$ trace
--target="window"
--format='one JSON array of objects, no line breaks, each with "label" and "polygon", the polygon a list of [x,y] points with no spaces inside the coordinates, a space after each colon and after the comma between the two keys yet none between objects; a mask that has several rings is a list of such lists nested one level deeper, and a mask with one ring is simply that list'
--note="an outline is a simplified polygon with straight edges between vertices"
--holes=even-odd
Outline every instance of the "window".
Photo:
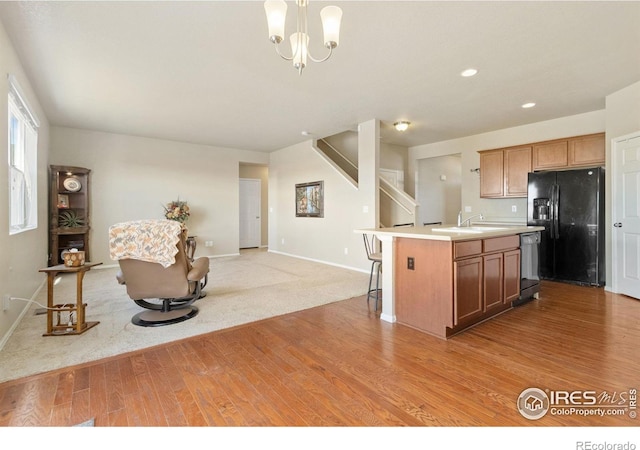
[{"label": "window", "polygon": [[9,233],[13,234],[32,229],[37,228],[37,136],[38,121],[29,108],[18,84],[14,77],[10,75],[9,80],[8,111],[8,154],[9,176]]}]

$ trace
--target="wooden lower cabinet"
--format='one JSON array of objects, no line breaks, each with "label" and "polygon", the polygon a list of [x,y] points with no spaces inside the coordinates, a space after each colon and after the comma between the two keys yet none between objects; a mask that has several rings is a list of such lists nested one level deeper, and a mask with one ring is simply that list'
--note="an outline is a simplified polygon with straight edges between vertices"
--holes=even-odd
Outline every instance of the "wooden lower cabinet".
[{"label": "wooden lower cabinet", "polygon": [[504,267],[504,256],[502,252],[489,255],[483,256],[483,308],[482,312],[486,312],[494,308],[502,306],[505,302],[504,291],[505,272]]},{"label": "wooden lower cabinet", "polygon": [[517,301],[520,296],[520,285],[521,275],[520,271],[521,263],[521,253],[520,248],[516,250],[508,251],[503,254],[504,262],[504,278],[503,282],[504,290],[504,301],[507,302]]},{"label": "wooden lower cabinet", "polygon": [[456,325],[465,320],[481,315],[484,309],[483,302],[483,257],[473,257],[454,262],[454,324]]},{"label": "wooden lower cabinet", "polygon": [[[398,322],[445,339],[473,325],[511,308],[511,302],[519,298],[520,282],[520,252],[518,234],[502,237],[453,242],[400,238],[395,240],[396,250],[395,272],[396,278],[396,316]],[[407,258],[414,258],[414,270],[408,269]]]}]

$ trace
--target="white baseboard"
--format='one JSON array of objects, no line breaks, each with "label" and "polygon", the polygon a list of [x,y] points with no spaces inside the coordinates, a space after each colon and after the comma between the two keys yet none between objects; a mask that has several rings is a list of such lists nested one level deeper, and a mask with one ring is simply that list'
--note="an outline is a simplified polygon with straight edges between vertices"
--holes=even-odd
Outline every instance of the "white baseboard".
[{"label": "white baseboard", "polygon": [[[11,326],[7,331],[0,341],[0,351],[1,351],[12,335],[13,333],[29,310],[30,308],[31,302],[25,302],[25,306]],[[37,297],[41,290],[45,287],[46,283],[46,279],[41,282],[41,283],[29,300],[33,301]]]},{"label": "white baseboard", "polygon": [[344,265],[334,263],[316,259],[301,256],[284,252],[269,249],[268,252],[287,256],[296,258],[310,261],[332,266],[354,271],[362,273],[369,273],[369,271],[362,269]]},{"label": "white baseboard", "polygon": [[396,321],[396,316],[394,315],[390,315],[382,313],[380,315],[380,320],[387,321],[385,322],[395,323]]}]

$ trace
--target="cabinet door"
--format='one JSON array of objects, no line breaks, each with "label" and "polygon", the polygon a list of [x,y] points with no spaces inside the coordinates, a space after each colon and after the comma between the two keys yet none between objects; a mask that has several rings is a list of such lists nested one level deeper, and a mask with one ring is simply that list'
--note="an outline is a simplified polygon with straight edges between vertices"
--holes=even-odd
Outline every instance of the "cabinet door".
[{"label": "cabinet door", "polygon": [[504,297],[503,292],[504,283],[503,280],[503,253],[498,253],[494,254],[483,256],[483,268],[484,272],[483,281],[484,303],[484,310],[485,312],[497,306],[502,306]]},{"label": "cabinet door", "polygon": [[520,276],[521,256],[520,249],[517,249],[504,253],[504,302],[509,303],[519,298],[520,294],[520,282],[521,274]]},{"label": "cabinet door", "polygon": [[454,324],[457,325],[462,321],[481,315],[483,311],[482,292],[483,288],[482,271],[483,257],[475,257],[466,259],[460,260],[454,262]]},{"label": "cabinet door", "polygon": [[493,151],[480,152],[480,197],[504,197],[504,174],[503,170],[504,164],[504,154],[503,150],[497,150]]},{"label": "cabinet door", "polygon": [[568,143],[567,139],[562,141],[556,141],[545,143],[535,144],[533,147],[533,153],[532,160],[533,170],[561,168],[568,166]]},{"label": "cabinet door", "polygon": [[605,165],[605,136],[602,134],[590,135],[569,139],[569,166],[601,165]]},{"label": "cabinet door", "polygon": [[531,170],[532,165],[531,160],[531,145],[524,147],[504,149],[504,193],[506,197],[527,197],[528,181],[528,174]]}]

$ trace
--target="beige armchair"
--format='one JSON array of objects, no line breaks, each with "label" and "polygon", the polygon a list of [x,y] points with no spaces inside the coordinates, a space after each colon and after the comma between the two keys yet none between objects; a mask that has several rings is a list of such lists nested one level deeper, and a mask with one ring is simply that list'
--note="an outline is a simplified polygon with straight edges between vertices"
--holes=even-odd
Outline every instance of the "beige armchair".
[{"label": "beige armchair", "polygon": [[206,286],[209,269],[209,258],[201,257],[191,262],[185,251],[187,232],[186,228],[178,222],[167,220],[143,220],[116,224],[109,228],[111,258],[118,261],[120,269],[116,276],[118,282],[126,287],[127,293],[134,302],[147,310],[134,315],[131,322],[136,325],[148,327],[168,325],[184,321],[194,317],[199,313],[198,308],[192,304],[205,295],[202,289]]}]

